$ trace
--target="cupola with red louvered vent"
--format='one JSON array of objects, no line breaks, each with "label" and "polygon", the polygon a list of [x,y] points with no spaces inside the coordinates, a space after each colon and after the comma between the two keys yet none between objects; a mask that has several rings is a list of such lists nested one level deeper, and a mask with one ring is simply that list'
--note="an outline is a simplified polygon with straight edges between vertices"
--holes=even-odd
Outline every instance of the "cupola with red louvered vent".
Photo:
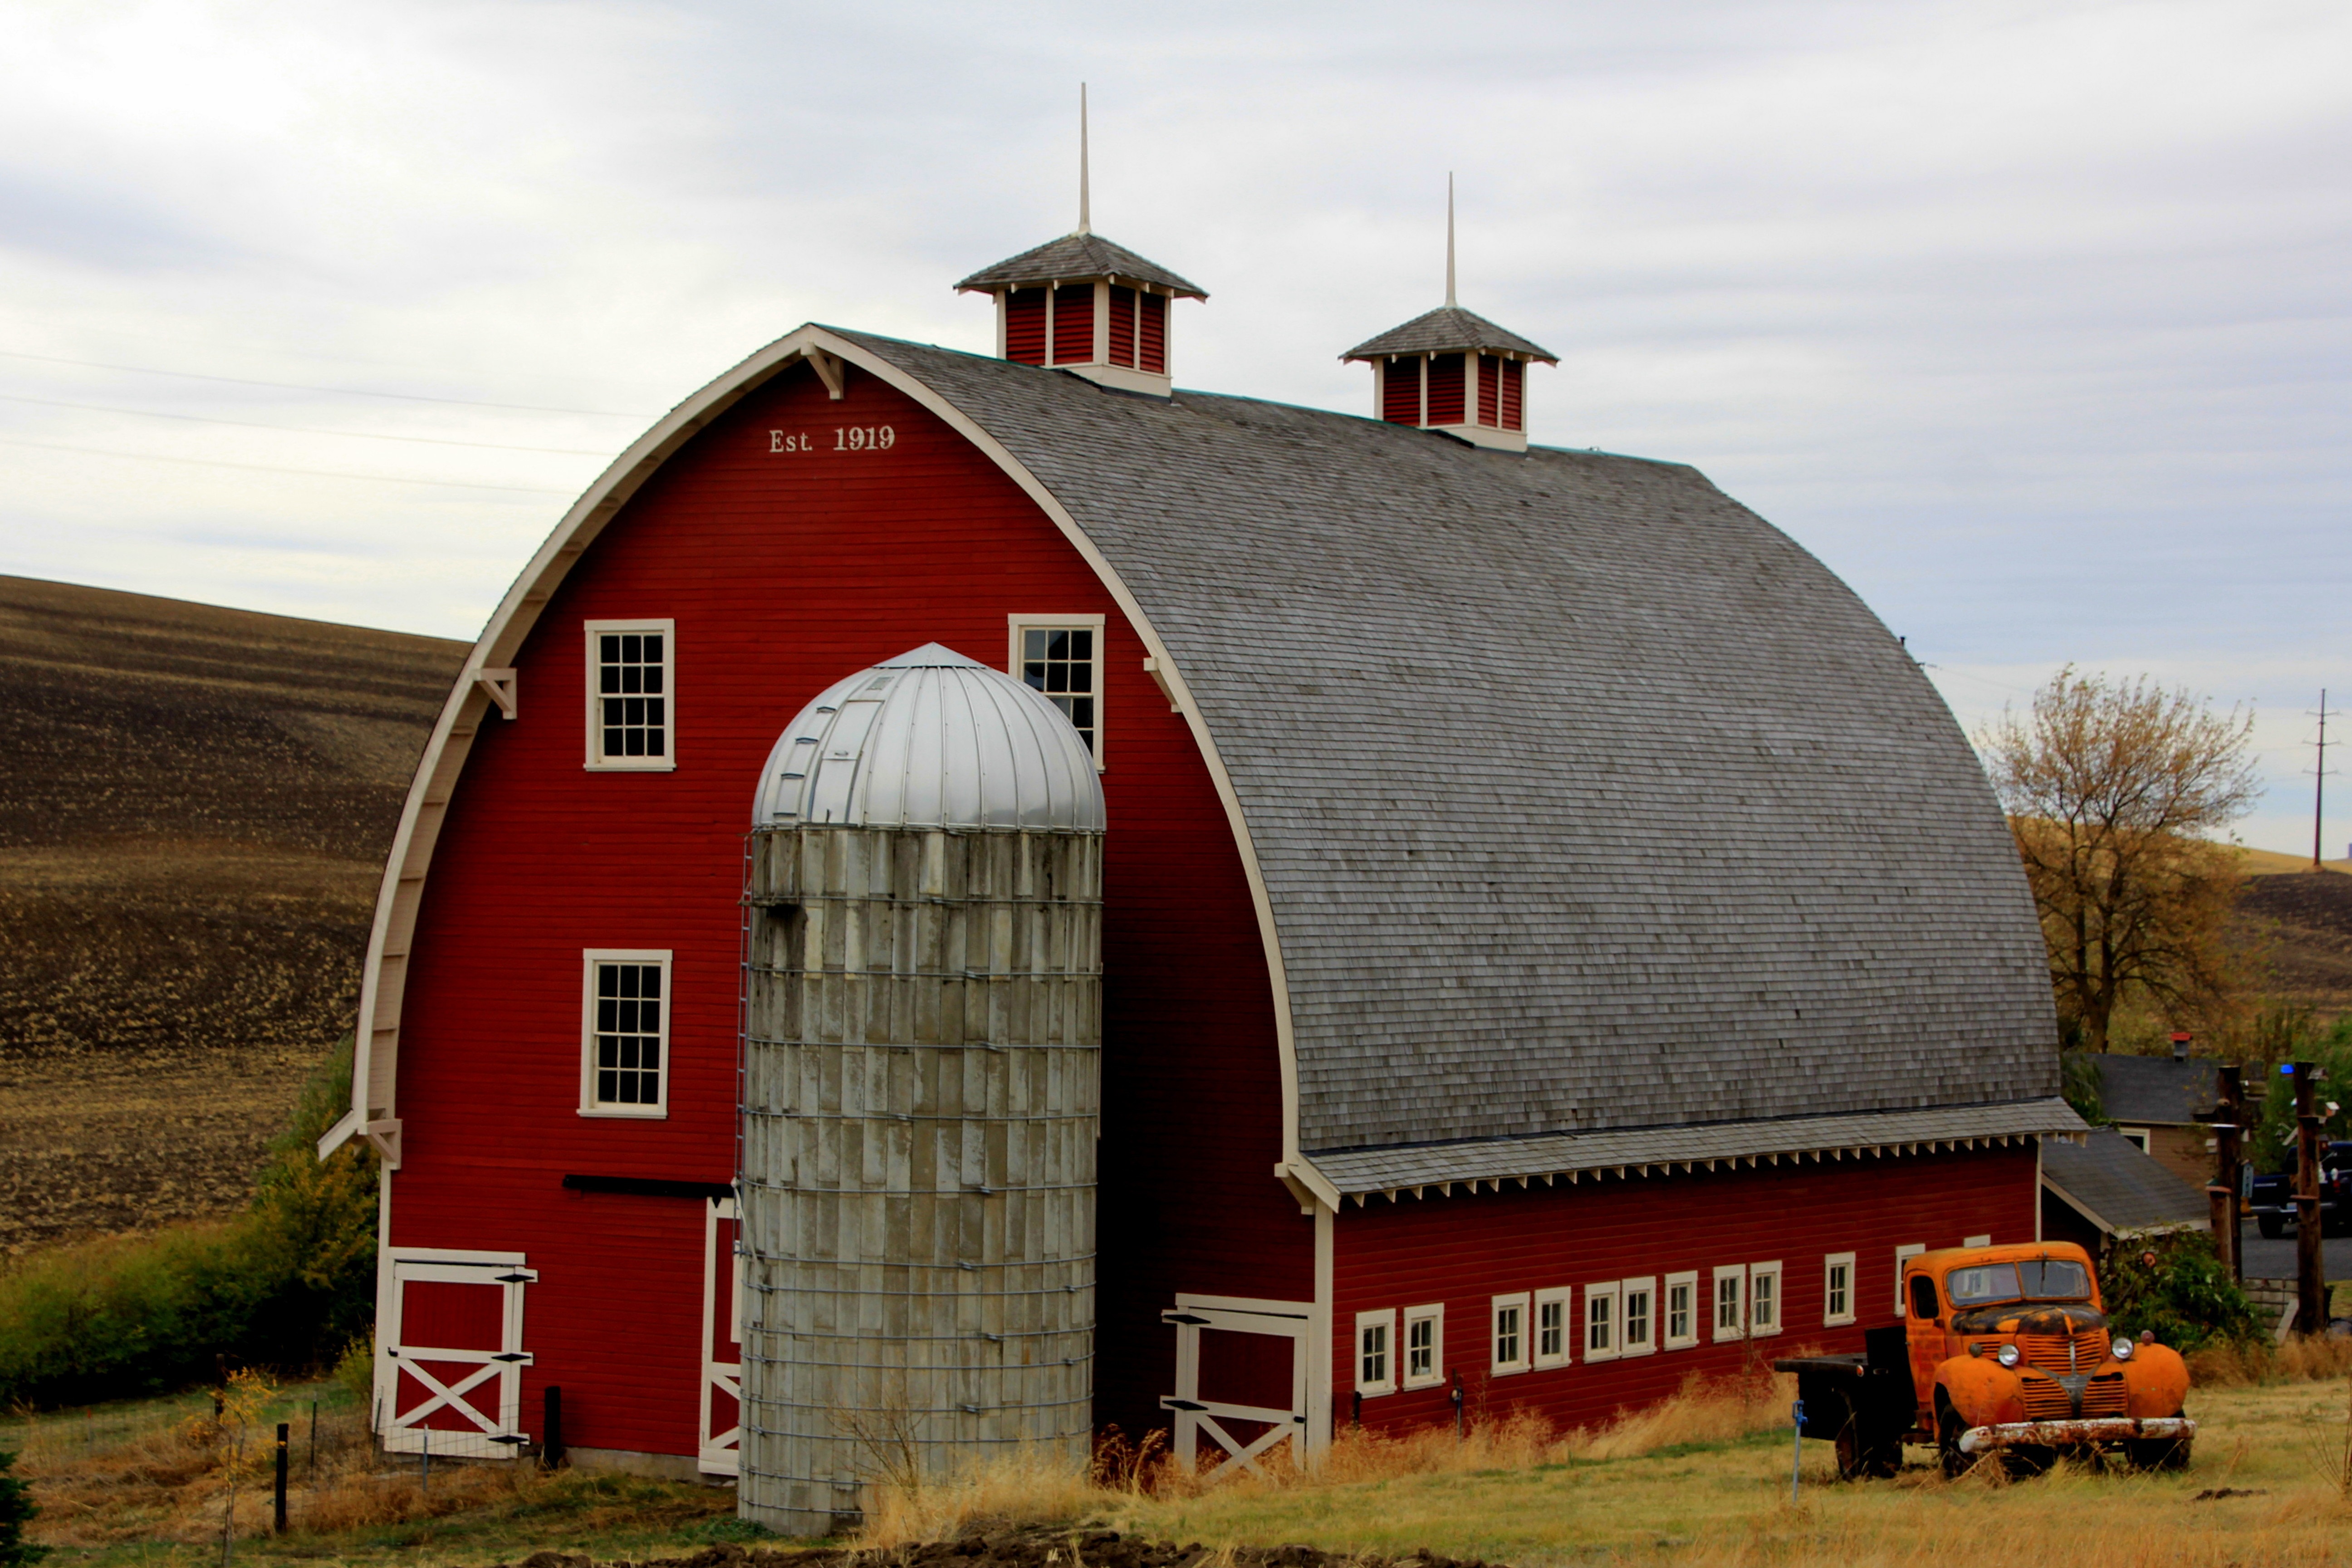
[{"label": "cupola with red louvered vent", "polygon": [[1445,304],[1349,350],[1341,360],[1370,363],[1374,369],[1374,416],[1382,421],[1444,431],[1478,445],[1521,452],[1527,448],[1525,394],[1526,372],[1530,363],[1558,364],[1557,357],[1535,343],[1458,306],[1456,302],[1452,189],[1449,182]]},{"label": "cupola with red louvered vent", "polygon": [[1090,231],[1085,97],[1081,88],[1079,223],[1075,232],[975,273],[955,285],[958,290],[990,294],[998,305],[998,356],[1018,363],[1066,369],[1105,384],[1161,396],[1172,393],[1169,356],[1171,306],[1176,299],[1207,300],[1207,293],[1182,278]]}]

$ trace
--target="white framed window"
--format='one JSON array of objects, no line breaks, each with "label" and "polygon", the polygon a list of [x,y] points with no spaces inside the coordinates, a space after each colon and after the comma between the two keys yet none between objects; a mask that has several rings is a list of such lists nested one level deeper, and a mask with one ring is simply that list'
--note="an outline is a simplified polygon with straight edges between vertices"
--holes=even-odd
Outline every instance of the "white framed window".
[{"label": "white framed window", "polygon": [[1653,1353],[1658,1349],[1657,1289],[1655,1278],[1624,1279],[1620,1285],[1619,1326],[1620,1355],[1630,1357]]},{"label": "white framed window", "polygon": [[1619,1353],[1620,1285],[1615,1281],[1591,1284],[1584,1288],[1585,1308],[1583,1318],[1583,1356],[1588,1363],[1615,1359]]},{"label": "white framed window", "polygon": [[1669,1274],[1663,1279],[1661,1304],[1661,1345],[1664,1349],[1689,1348],[1699,1343],[1699,1313],[1706,1309],[1697,1295],[1698,1277],[1695,1271]]},{"label": "white framed window", "polygon": [[1740,1340],[1745,1334],[1747,1300],[1746,1297],[1747,1273],[1745,1266],[1718,1266],[1713,1268],[1712,1284],[1711,1339],[1717,1342]]},{"label": "white framed window", "polygon": [[1922,1255],[1927,1249],[1925,1244],[1905,1244],[1895,1247],[1895,1314],[1899,1317],[1907,1316],[1904,1281],[1905,1268],[1908,1259]]},{"label": "white framed window", "polygon": [[1751,1337],[1778,1334],[1782,1325],[1782,1263],[1779,1260],[1750,1264],[1748,1268],[1748,1331]]},{"label": "white framed window", "polygon": [[1491,1328],[1492,1372],[1497,1375],[1527,1371],[1530,1364],[1529,1321],[1530,1297],[1528,1292],[1494,1296],[1491,1304]]},{"label": "white framed window", "polygon": [[1100,615],[1012,614],[1008,617],[1009,643],[1008,673],[1048,697],[1065,714],[1085,740],[1100,771],[1105,764],[1102,678],[1106,616]]},{"label": "white framed window", "polygon": [[1367,1396],[1384,1394],[1396,1390],[1396,1311],[1392,1309],[1357,1313],[1356,1323],[1357,1349],[1357,1392]]},{"label": "white framed window", "polygon": [[1572,1289],[1563,1287],[1538,1290],[1533,1295],[1533,1365],[1538,1369],[1567,1365],[1572,1358],[1571,1326]]},{"label": "white framed window", "polygon": [[2151,1135],[2148,1129],[2140,1127],[2119,1127],[2116,1130],[2125,1141],[2132,1144],[2145,1154],[2149,1151]]},{"label": "white framed window", "polygon": [[1989,1247],[1992,1245],[1990,1234],[1965,1237],[1962,1244],[1964,1247],[1973,1248]]},{"label": "white framed window", "polygon": [[1444,1304],[1428,1304],[1402,1309],[1402,1386],[1407,1388],[1432,1386],[1444,1380]]},{"label": "white framed window", "polygon": [[667,771],[675,768],[675,624],[674,620],[585,620],[586,768],[604,771]]},{"label": "white framed window", "polygon": [[667,1115],[671,952],[667,950],[588,950],[583,952],[583,1043],[580,1113],[585,1116],[657,1118]]},{"label": "white framed window", "polygon": [[1850,1252],[1827,1255],[1824,1260],[1824,1326],[1850,1324],[1855,1321],[1853,1287],[1855,1254]]}]

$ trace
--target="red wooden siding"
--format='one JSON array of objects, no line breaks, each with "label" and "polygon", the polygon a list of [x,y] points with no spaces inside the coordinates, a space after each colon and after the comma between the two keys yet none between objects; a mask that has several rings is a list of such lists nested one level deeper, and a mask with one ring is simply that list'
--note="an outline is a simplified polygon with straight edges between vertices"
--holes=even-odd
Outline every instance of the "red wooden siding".
[{"label": "red wooden siding", "polygon": [[1455,353],[1434,355],[1430,359],[1427,422],[1431,426],[1465,424],[1465,355]]},{"label": "red wooden siding", "polygon": [[1477,402],[1476,423],[1486,427],[1496,427],[1498,421],[1500,369],[1502,362],[1497,356],[1479,355],[1478,360]]},{"label": "red wooden siding", "polygon": [[1523,427],[1523,396],[1525,363],[1517,360],[1506,359],[1502,366],[1500,398],[1500,428],[1517,431]]},{"label": "red wooden siding", "polygon": [[[536,1433],[543,1388],[563,1386],[567,1440],[580,1447],[692,1455],[698,1447],[705,1219],[700,1201],[564,1191],[566,1173],[725,1182],[733,1175],[742,843],[758,770],[776,735],[813,694],[845,673],[933,639],[1001,668],[1010,611],[1106,614],[1107,985],[1097,1381],[1103,1418],[1140,1430],[1171,1384],[1173,1334],[1157,1318],[1179,1289],[1301,1300],[1311,1294],[1312,1226],[1269,1173],[1280,1153],[1278,1077],[1270,994],[1247,884],[1221,805],[1188,730],[1141,668],[1143,647],[1084,560],[1003,473],[917,405],[854,369],[841,403],[799,367],[746,398],[691,441],[589,547],[518,654],[523,717],[485,726],[455,792],[420,912],[404,1003],[399,1092],[406,1163],[391,1180],[390,1238],[400,1246],[522,1251],[540,1279],[525,1289],[524,1429]],[[661,1121],[581,1118],[578,1110],[582,950],[595,947],[672,950],[669,1115]],[[583,770],[583,618],[676,618],[676,772],[610,773]],[[891,445],[850,449],[836,430],[891,428]]]},{"label": "red wooden siding", "polygon": [[1041,288],[1011,290],[1006,308],[1006,358],[1018,363],[1044,364],[1045,346],[1046,290]]},{"label": "red wooden siding", "polygon": [[[1897,1246],[1957,1247],[1969,1235],[1990,1235],[1996,1243],[2035,1238],[2037,1163],[2031,1146],[1877,1161],[1839,1162],[1534,1187],[1344,1207],[1335,1220],[1334,1421],[1349,1422],[1356,1383],[1354,1328],[1357,1312],[1443,1302],[1442,1385],[1363,1398],[1364,1425],[1390,1429],[1453,1420],[1448,1389],[1458,1372],[1470,1415],[1497,1418],[1522,1407],[1562,1425],[1591,1424],[1670,1394],[1693,1370],[1711,1375],[1738,1371],[1751,1349],[1765,1357],[1814,1345],[1831,1351],[1861,1350],[1863,1329],[1894,1321]],[[1571,1328],[1580,1324],[1589,1283],[1649,1276],[1662,1282],[1666,1274],[1698,1273],[1698,1346],[1588,1363],[1579,1337],[1569,1365],[1496,1375],[1488,1335],[1493,1296],[1573,1287]],[[1782,1331],[1747,1343],[1713,1343],[1706,1314],[1712,1268],[1772,1261],[1782,1264]],[[1824,1259],[1840,1252],[1855,1253],[1853,1326],[1823,1326]]]},{"label": "red wooden siding", "polygon": [[1167,374],[1166,335],[1168,297],[1146,292],[1139,299],[1139,370],[1160,374]]},{"label": "red wooden siding", "polygon": [[1391,358],[1385,364],[1382,402],[1382,417],[1387,422],[1418,426],[1421,422],[1421,374],[1423,362],[1420,357]]},{"label": "red wooden siding", "polygon": [[1095,310],[1095,286],[1090,283],[1062,286],[1054,291],[1050,363],[1056,364],[1088,362],[1094,357]]},{"label": "red wooden siding", "polygon": [[1108,362],[1115,365],[1132,367],[1136,363],[1136,289],[1113,284],[1108,290],[1109,298]]}]

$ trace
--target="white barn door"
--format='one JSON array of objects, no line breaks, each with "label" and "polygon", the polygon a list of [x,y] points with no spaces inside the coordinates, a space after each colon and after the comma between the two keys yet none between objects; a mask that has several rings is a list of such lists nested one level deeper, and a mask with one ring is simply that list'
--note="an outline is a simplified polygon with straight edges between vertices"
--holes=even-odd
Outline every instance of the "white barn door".
[{"label": "white barn door", "polygon": [[376,1420],[386,1451],[479,1458],[510,1458],[530,1441],[520,1421],[520,1373],[532,1358],[523,1348],[523,1288],[537,1279],[520,1254],[461,1253],[420,1249],[390,1254],[377,1371]]},{"label": "white barn door", "polygon": [[1189,1473],[1197,1468],[1201,1437],[1204,1435],[1223,1452],[1210,1475],[1235,1467],[1263,1475],[1257,1460],[1287,1440],[1294,1462],[1306,1460],[1312,1303],[1179,1294],[1176,1307],[1161,1316],[1177,1329],[1176,1392],[1160,1401],[1174,1416],[1174,1456]]},{"label": "white barn door", "polygon": [[743,1289],[737,1204],[734,1198],[707,1200],[701,1321],[701,1370],[699,1381],[699,1471],[708,1474],[731,1476],[740,1474],[742,1296]]}]

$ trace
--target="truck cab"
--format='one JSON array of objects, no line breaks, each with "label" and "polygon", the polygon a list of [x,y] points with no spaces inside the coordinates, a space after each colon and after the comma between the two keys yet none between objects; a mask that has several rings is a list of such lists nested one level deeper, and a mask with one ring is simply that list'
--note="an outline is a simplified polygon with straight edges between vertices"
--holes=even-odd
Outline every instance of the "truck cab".
[{"label": "truck cab", "polygon": [[1804,1435],[1835,1442],[1843,1475],[1890,1474],[1900,1466],[1903,1444],[1934,1445],[1948,1474],[1958,1474],[1990,1452],[2021,1468],[2043,1468],[2059,1451],[2121,1451],[2133,1464],[2169,1468],[2186,1465],[2196,1426],[2182,1414],[2189,1382],[2185,1363],[2176,1351],[2111,1332],[2090,1257],[2074,1244],[2054,1242],[1932,1251],[1906,1260],[1901,1284],[1905,1315],[1900,1324],[1867,1331],[1863,1355],[1797,1357],[1774,1362],[1775,1370],[1797,1373]]}]

